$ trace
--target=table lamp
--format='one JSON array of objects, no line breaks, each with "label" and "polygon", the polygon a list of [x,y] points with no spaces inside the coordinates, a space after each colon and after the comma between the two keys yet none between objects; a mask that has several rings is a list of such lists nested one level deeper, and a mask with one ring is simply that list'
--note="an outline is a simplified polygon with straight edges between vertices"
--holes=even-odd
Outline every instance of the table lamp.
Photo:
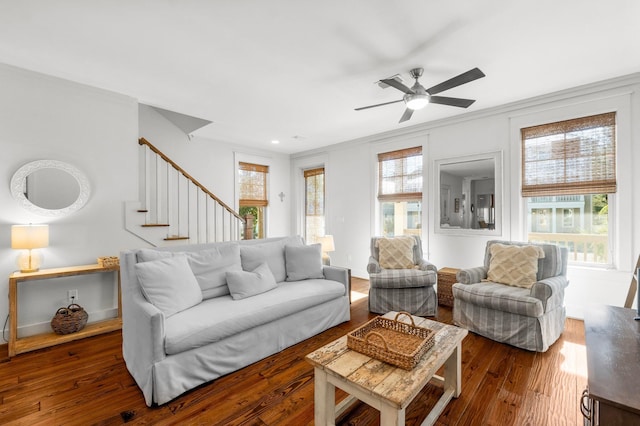
[{"label": "table lamp", "polygon": [[42,259],[38,252],[33,253],[33,249],[47,247],[49,243],[49,229],[48,225],[13,225],[11,231],[11,246],[13,249],[26,250],[18,257],[18,265],[21,272],[35,272],[39,270]]},{"label": "table lamp", "polygon": [[332,235],[326,235],[318,238],[317,237],[317,241],[321,244],[322,256],[322,263],[325,265],[330,265],[330,258],[327,252],[331,252],[335,251],[334,241]]}]

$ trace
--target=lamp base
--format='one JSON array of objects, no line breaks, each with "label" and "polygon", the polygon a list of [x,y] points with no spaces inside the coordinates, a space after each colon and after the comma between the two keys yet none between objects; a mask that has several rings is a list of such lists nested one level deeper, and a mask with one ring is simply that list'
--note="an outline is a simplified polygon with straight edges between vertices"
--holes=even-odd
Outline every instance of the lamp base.
[{"label": "lamp base", "polygon": [[322,264],[328,266],[332,265],[331,264],[330,258],[328,254],[324,253],[322,257]]},{"label": "lamp base", "polygon": [[42,264],[43,257],[38,251],[34,250],[29,250],[24,252],[19,255],[17,261],[17,265],[21,273],[37,272]]}]

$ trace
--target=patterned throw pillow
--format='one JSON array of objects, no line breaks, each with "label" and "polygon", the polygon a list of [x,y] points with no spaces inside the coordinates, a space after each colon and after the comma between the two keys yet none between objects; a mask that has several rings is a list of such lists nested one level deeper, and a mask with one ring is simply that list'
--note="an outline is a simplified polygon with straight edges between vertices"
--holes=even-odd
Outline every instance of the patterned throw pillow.
[{"label": "patterned throw pillow", "polygon": [[538,259],[546,257],[542,248],[534,245],[522,246],[498,244],[492,244],[490,248],[491,256],[487,280],[512,286],[524,288],[531,288],[533,284],[537,281]]},{"label": "patterned throw pillow", "polygon": [[415,265],[413,255],[413,248],[416,241],[413,237],[407,236],[398,236],[400,237],[386,238],[382,238],[377,241],[379,252],[379,262],[381,267],[387,269],[412,269]]}]

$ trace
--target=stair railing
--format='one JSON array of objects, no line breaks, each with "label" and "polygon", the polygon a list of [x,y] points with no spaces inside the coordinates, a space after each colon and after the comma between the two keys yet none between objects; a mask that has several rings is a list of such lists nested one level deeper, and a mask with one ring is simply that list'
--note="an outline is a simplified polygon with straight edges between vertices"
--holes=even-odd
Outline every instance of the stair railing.
[{"label": "stair railing", "polygon": [[146,214],[144,227],[165,227],[170,230],[164,241],[187,240],[194,243],[243,239],[251,239],[253,235],[253,218],[241,216],[151,143],[144,138],[139,138],[139,144],[143,150],[140,166],[141,167],[140,198],[143,207],[137,211]]}]

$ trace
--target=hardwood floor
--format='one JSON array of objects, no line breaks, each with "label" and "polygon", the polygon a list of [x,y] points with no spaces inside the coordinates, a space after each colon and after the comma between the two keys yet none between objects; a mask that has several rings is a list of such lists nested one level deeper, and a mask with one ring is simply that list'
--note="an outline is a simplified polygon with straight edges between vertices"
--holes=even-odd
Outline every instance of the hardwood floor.
[{"label": "hardwood floor", "polygon": [[[303,359],[306,354],[356,328],[374,316],[367,310],[368,281],[354,278],[351,320],[266,359],[193,390],[160,407],[147,407],[139,390],[126,370],[121,351],[121,332],[115,332],[20,355],[0,364],[0,425],[111,425],[128,424],[265,425],[313,425],[313,368]],[[563,336],[545,353],[533,353],[497,343],[471,333],[464,340],[462,346],[462,395],[450,403],[438,420],[437,425],[582,425],[578,399],[586,384],[586,357],[583,321],[568,319]],[[442,392],[437,386],[428,385],[407,409],[407,425],[418,425]],[[379,413],[360,402],[338,420],[338,425],[379,425]],[[439,307],[437,320],[450,324],[452,317],[451,308]],[[335,398],[342,399],[345,395],[339,390]]]}]

